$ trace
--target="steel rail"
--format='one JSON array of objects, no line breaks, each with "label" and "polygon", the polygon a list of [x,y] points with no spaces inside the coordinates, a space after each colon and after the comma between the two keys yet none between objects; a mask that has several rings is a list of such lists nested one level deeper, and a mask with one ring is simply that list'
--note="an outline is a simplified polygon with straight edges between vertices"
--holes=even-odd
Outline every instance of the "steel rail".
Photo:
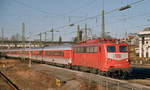
[{"label": "steel rail", "polygon": [[7,82],[9,86],[15,90],[21,90],[9,79],[1,72],[0,73],[0,77],[6,81],[6,84]]},{"label": "steel rail", "polygon": [[[150,90],[150,87],[145,85],[135,83],[131,83],[131,82],[125,80],[121,80],[113,78],[103,76],[91,73],[86,73],[83,71],[74,70],[65,68],[60,68],[60,66],[55,65],[49,62],[45,61],[38,60],[32,59],[32,62],[45,64],[48,65],[53,66],[57,68],[69,70],[72,72],[85,73],[85,75],[81,74],[79,74],[79,77],[81,75],[81,77],[88,78],[90,77],[88,76],[93,77],[89,79],[96,81],[97,82],[98,82],[102,80],[105,80],[102,82],[105,82],[110,83],[110,82],[114,84],[118,83],[117,84],[119,83],[119,87],[125,88],[128,89],[126,88],[132,89],[130,88],[135,89],[146,90]],[[97,79],[92,79],[95,78]],[[21,89],[16,89],[19,90]]]}]

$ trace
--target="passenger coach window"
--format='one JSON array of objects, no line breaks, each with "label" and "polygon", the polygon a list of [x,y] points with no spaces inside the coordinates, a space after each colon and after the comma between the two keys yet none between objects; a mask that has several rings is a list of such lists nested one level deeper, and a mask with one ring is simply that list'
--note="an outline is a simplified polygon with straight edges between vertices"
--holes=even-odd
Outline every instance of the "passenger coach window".
[{"label": "passenger coach window", "polygon": [[114,46],[107,46],[107,51],[110,52],[116,52],[116,47]]},{"label": "passenger coach window", "polygon": [[127,52],[127,46],[119,46],[120,53],[121,52]]}]

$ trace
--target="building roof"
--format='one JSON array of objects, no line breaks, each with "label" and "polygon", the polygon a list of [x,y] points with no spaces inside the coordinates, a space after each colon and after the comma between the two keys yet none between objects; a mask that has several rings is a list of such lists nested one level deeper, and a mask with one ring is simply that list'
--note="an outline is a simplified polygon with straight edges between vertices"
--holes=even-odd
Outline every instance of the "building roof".
[{"label": "building roof", "polygon": [[139,35],[145,35],[146,33],[146,35],[149,34],[150,34],[150,27],[148,27],[146,28],[140,32],[139,31]]}]

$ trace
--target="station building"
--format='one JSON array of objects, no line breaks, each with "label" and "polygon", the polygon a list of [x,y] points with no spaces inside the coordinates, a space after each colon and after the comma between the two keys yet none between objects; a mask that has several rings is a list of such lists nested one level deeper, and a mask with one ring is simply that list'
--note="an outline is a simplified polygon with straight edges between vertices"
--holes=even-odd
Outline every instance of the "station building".
[{"label": "station building", "polygon": [[140,32],[139,32],[138,36],[139,34],[139,57],[142,58],[149,58],[150,56],[150,27],[148,27],[146,28]]}]

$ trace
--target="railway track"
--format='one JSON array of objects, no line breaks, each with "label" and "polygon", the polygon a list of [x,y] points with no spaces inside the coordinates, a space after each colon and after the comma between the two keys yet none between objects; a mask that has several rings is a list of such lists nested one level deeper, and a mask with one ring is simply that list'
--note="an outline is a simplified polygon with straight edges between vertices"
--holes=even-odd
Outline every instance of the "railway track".
[{"label": "railway track", "polygon": [[[97,74],[93,75],[92,73],[86,73],[87,74],[82,75],[84,74],[78,74],[79,76],[85,78],[89,79],[90,82],[91,80],[97,82],[101,83],[104,87],[109,88],[116,88],[114,89],[118,88],[124,88],[121,90],[150,90],[150,87],[148,86],[147,86],[140,84],[132,83],[125,80],[121,80],[112,78],[99,75],[95,75]],[[43,61],[45,62],[38,60],[31,60],[37,63],[47,64],[48,65],[52,66],[57,66],[55,65],[56,64],[52,65],[52,63],[47,62]],[[77,70],[65,69],[70,71],[73,72],[83,73],[85,72],[78,72]],[[65,68],[61,68],[62,70]],[[57,67],[59,68],[58,65]],[[18,90],[20,89],[15,89]],[[146,76],[148,76],[147,74]],[[117,89],[119,90],[121,89]]]},{"label": "railway track", "polygon": [[[64,77],[62,77],[62,75],[60,73],[57,73],[57,72],[66,72],[67,73],[67,72],[75,73],[75,74],[77,78],[83,78],[89,82],[92,83],[98,84],[101,85],[102,87],[105,87],[108,90],[112,89],[112,90],[150,90],[150,87],[149,86],[146,86],[141,84],[133,83],[126,80],[113,79],[115,78],[105,77],[106,76],[96,75],[96,74],[92,74],[92,73],[79,72],[81,71],[71,70],[71,69],[65,69],[65,68],[56,67],[51,65],[41,64],[41,65],[33,66],[34,69],[36,69],[37,71],[44,72],[44,73],[53,74],[53,73],[57,73],[56,75],[56,77],[59,77],[60,78],[60,80],[64,80]],[[56,72],[51,72],[52,71],[55,70]],[[65,80],[67,82],[67,79]],[[46,68],[44,69],[44,67]],[[41,68],[40,70],[39,68]],[[45,72],[45,71],[47,71]],[[68,77],[67,77],[68,78]]]},{"label": "railway track", "polygon": [[131,67],[133,68],[133,72],[131,74],[128,78],[131,79],[143,79],[150,78],[150,69],[142,68],[137,68],[133,67],[135,68]]},{"label": "railway track", "polygon": [[8,85],[8,87],[9,85],[11,89],[14,90],[21,90],[9,79],[7,78],[9,77],[5,76],[1,71],[0,73],[0,78],[2,78]]},{"label": "railway track", "polygon": [[[138,69],[133,68],[133,72],[131,73],[132,74],[123,79],[122,78],[114,77],[114,79],[118,79],[118,80],[130,80],[130,79],[145,79],[145,78],[150,78],[150,71],[149,70],[143,70],[142,71]],[[33,62],[35,62],[35,63],[42,63],[42,64],[52,65],[52,66],[61,67],[61,68],[66,68],[66,69],[69,69],[67,67],[64,67],[64,66],[59,66],[59,65],[45,61],[40,61],[40,60],[32,60]],[[73,68],[70,70],[81,71],[82,72],[92,73],[92,74],[95,74],[95,73],[92,72],[89,72],[89,71],[83,71],[83,70],[75,69],[75,68],[74,69]],[[102,76],[104,76],[104,77],[108,77],[108,76],[104,76],[103,74]],[[112,77],[110,77],[111,79]],[[97,75],[97,74],[96,74]],[[101,75],[100,76],[101,76]]]}]

